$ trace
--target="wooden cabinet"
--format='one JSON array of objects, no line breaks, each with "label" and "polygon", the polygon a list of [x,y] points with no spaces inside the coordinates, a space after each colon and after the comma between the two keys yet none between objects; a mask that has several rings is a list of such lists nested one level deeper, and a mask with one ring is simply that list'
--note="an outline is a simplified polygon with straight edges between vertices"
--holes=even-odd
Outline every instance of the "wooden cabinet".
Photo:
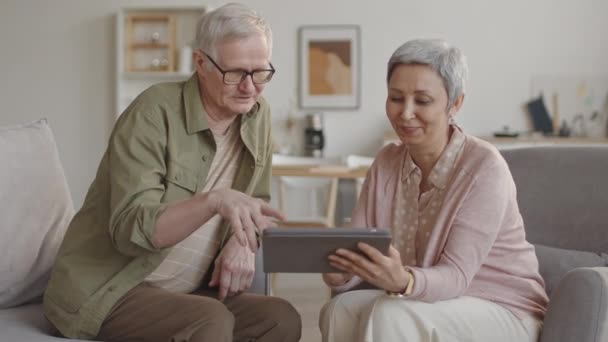
[{"label": "wooden cabinet", "polygon": [[164,13],[135,13],[126,15],[125,22],[126,27],[125,34],[125,53],[127,62],[125,66],[126,71],[131,72],[145,71],[152,72],[174,72],[176,69],[176,19],[174,14]]},{"label": "wooden cabinet", "polygon": [[115,112],[117,118],[137,95],[155,83],[184,80],[190,77],[193,72],[191,56],[198,22],[201,15],[205,13],[207,7],[131,7],[121,9],[116,16],[116,57]]}]

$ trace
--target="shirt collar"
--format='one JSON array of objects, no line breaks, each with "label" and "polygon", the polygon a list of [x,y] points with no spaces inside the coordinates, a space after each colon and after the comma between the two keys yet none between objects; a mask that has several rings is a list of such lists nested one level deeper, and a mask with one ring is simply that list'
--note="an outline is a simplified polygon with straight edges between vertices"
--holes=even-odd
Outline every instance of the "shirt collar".
[{"label": "shirt collar", "polygon": [[197,73],[194,73],[184,85],[183,98],[185,108],[186,122],[186,127],[188,134],[191,134],[208,129],[207,114],[202,105],[199,89]]},{"label": "shirt collar", "polygon": [[[435,187],[443,190],[447,185],[450,178],[451,172],[454,168],[458,154],[465,142],[465,136],[460,127],[453,125],[451,127],[452,133],[447,145],[442,152],[439,159],[434,166],[429,175],[428,181]],[[403,174],[403,182],[414,172],[420,172],[419,167],[414,162],[408,150],[404,163]]]},{"label": "shirt collar", "polygon": [[414,162],[408,149],[408,152],[406,154],[403,169],[402,177],[402,181],[404,182],[410,177],[413,172],[420,172],[418,167]]},{"label": "shirt collar", "polygon": [[429,181],[436,187],[443,190],[447,185],[455,165],[458,154],[464,144],[465,139],[465,135],[457,125],[451,125],[452,134],[446,147],[443,151],[439,159],[431,171],[429,177]]},{"label": "shirt collar", "polygon": [[[186,123],[186,127],[188,134],[192,134],[209,129],[207,118],[207,114],[202,103],[200,93],[197,73],[195,72],[185,83],[183,93],[183,98],[185,109]],[[252,109],[245,115],[242,116],[241,123],[242,124],[257,113],[261,107],[259,102],[256,102]]]}]

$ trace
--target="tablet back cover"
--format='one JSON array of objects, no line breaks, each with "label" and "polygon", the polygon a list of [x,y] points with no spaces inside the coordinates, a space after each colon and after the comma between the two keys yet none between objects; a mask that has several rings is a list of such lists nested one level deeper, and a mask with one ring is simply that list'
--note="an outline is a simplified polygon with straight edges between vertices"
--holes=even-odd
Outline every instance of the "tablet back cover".
[{"label": "tablet back cover", "polygon": [[342,272],[330,266],[328,256],[333,253],[339,248],[346,248],[358,252],[357,242],[366,242],[387,255],[391,239],[390,232],[386,229],[354,228],[270,228],[265,230],[263,236],[264,272],[269,273],[281,272],[288,273],[315,273]]}]

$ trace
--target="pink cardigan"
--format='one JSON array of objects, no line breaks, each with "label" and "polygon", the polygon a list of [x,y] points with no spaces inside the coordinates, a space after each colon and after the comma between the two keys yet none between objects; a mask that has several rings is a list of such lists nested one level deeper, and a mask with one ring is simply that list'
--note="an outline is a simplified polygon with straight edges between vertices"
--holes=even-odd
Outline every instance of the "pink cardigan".
[{"label": "pink cardigan", "polygon": [[[526,241],[524,226],[516,198],[516,188],[508,166],[496,148],[486,142],[469,135],[465,135],[464,147],[455,163],[443,202],[438,214],[420,267],[408,267],[416,278],[410,298],[428,302],[440,301],[462,296],[473,296],[500,304],[510,310],[520,319],[531,314],[542,319],[549,299],[544,289],[544,282],[538,271],[538,262],[533,246]],[[389,228],[392,224],[393,207],[400,165],[406,153],[406,146],[391,144],[380,151],[367,175],[359,201],[353,213],[351,226]],[[355,279],[335,290],[343,290],[354,287],[360,280]]]}]

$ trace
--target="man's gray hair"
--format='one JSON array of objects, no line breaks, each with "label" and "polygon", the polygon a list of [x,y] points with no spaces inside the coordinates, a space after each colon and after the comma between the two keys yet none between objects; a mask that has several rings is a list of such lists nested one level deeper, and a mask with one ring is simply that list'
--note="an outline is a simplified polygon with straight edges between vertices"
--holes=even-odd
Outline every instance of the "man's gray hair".
[{"label": "man's gray hair", "polygon": [[458,47],[450,46],[446,41],[438,39],[418,39],[408,41],[399,47],[392,55],[388,62],[387,83],[389,82],[394,70],[398,65],[407,64],[413,64],[426,65],[433,69],[442,78],[444,86],[448,96],[448,108],[451,108],[459,97],[465,93],[465,87],[468,74],[468,69],[466,58]]},{"label": "man's gray hair", "polygon": [[238,39],[243,39],[260,34],[264,36],[268,45],[269,53],[272,51],[272,33],[270,27],[264,18],[255,11],[242,4],[236,3],[229,3],[204,14],[200,19],[198,23],[196,36],[195,47],[206,53],[214,59],[218,58],[216,50],[218,43]]}]

